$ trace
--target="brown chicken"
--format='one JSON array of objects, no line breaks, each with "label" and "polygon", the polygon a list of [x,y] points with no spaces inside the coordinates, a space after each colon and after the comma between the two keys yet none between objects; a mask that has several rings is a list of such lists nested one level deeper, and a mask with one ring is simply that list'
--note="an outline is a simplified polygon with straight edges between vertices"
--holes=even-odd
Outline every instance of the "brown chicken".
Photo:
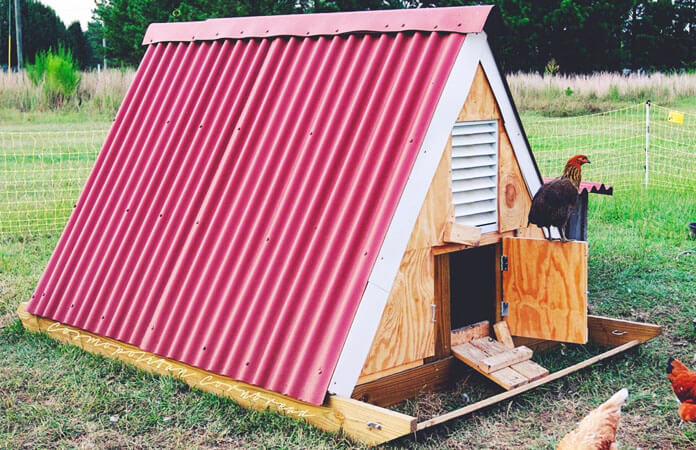
[{"label": "brown chicken", "polygon": [[552,240],[550,226],[558,228],[560,232],[562,242],[566,242],[565,229],[569,219],[576,206],[581,178],[581,165],[591,163],[586,155],[576,155],[569,159],[561,176],[541,186],[533,198],[528,217],[528,224],[532,223],[542,228],[548,228],[547,239]]},{"label": "brown chicken", "polygon": [[688,422],[696,422],[696,373],[690,370],[680,361],[673,358],[669,358],[667,366],[667,377],[671,382],[673,390],[681,404],[678,410],[681,419]]},{"label": "brown chicken", "polygon": [[577,428],[566,435],[557,445],[557,450],[603,449],[618,449],[616,442],[616,432],[619,422],[622,406],[628,398],[628,390],[625,388],[617,392],[608,400],[597,408],[593,410],[578,424]]}]

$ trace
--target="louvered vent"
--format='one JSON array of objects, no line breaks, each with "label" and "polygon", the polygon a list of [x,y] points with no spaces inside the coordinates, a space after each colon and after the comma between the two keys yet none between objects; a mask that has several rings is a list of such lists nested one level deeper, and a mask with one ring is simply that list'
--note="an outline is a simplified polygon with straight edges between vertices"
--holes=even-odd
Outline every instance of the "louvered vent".
[{"label": "louvered vent", "polygon": [[497,171],[498,125],[496,120],[485,122],[456,122],[452,131],[452,182],[453,202],[455,210],[455,222],[460,224],[481,227],[484,232],[497,230]]}]

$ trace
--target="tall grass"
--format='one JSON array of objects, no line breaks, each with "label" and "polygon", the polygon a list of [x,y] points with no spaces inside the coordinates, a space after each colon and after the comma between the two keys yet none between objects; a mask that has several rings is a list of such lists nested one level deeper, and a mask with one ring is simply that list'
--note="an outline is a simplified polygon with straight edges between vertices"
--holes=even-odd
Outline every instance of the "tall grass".
[{"label": "tall grass", "polygon": [[[665,105],[690,97],[696,97],[696,74],[633,74],[626,76],[616,73],[600,73],[589,75],[542,75],[531,73],[514,73],[506,76],[517,106],[520,110],[536,112],[547,116],[567,116],[606,111],[630,104],[650,100]],[[99,73],[92,71],[83,73],[77,92],[73,99],[60,106],[60,111],[80,111],[114,116],[135,74],[135,69],[110,69]],[[18,110],[23,112],[56,110],[56,106],[42,97],[41,89],[33,85],[24,73],[0,73],[0,109]]]},{"label": "tall grass", "polygon": [[625,105],[651,100],[666,105],[685,98],[696,96],[696,74],[667,74],[659,73],[622,75],[618,73],[599,73],[588,75],[541,75],[533,73],[516,73],[506,76],[517,107],[522,110],[536,111],[544,115],[555,116],[567,116],[606,111]]},{"label": "tall grass", "polygon": [[121,70],[117,69],[110,69],[102,72],[90,71],[81,73],[81,80],[75,93],[64,102],[57,104],[44,94],[42,85],[34,85],[25,73],[0,73],[0,109],[17,110],[24,112],[61,110],[62,111],[81,111],[103,115],[114,116],[136,72],[132,69]]},{"label": "tall grass", "polygon": [[70,99],[77,89],[80,82],[80,75],[78,66],[69,49],[59,45],[56,51],[51,49],[41,51],[36,54],[35,63],[26,66],[26,73],[34,85],[38,86],[42,86],[44,95],[49,103],[54,107],[60,107]]}]

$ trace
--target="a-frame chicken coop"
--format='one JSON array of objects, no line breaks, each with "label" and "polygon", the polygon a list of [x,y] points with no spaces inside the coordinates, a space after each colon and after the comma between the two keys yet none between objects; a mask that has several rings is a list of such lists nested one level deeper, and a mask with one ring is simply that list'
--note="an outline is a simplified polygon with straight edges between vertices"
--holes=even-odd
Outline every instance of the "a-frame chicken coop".
[{"label": "a-frame chicken coop", "polygon": [[[508,90],[487,41],[490,6],[454,8],[242,18],[150,25],[144,40],[147,51],[78,202],[31,300],[19,308],[25,326],[94,352],[121,359],[149,371],[175,376],[195,387],[227,396],[250,408],[271,409],[372,444],[399,437],[505,399],[634,346],[660,333],[656,326],[587,315],[587,244],[551,243],[525,224],[531,196],[542,182]],[[426,390],[444,389],[458,379],[467,364],[502,386],[503,393],[426,422],[383,408]],[[610,346],[606,352],[554,374],[530,361],[536,347],[554,342],[589,342]]]}]

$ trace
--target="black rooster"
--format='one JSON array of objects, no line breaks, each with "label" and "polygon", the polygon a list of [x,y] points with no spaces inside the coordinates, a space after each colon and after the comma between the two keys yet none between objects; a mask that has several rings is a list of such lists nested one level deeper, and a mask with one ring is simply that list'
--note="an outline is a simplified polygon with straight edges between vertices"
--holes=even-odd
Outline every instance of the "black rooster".
[{"label": "black rooster", "polygon": [[576,155],[569,159],[561,176],[543,185],[534,196],[528,217],[528,223],[532,223],[542,228],[546,227],[548,231],[547,239],[552,240],[550,227],[553,226],[559,229],[562,242],[566,242],[565,227],[576,205],[578,198],[578,191],[581,180],[581,168],[583,164],[590,164],[589,159],[584,155]]}]

